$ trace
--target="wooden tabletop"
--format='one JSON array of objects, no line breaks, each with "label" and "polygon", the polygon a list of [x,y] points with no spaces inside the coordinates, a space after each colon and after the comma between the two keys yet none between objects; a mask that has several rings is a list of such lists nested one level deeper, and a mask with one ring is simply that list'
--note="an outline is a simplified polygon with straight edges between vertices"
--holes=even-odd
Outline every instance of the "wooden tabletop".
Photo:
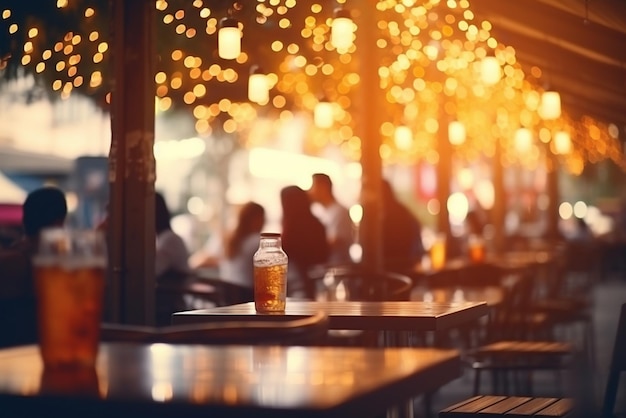
[{"label": "wooden tabletop", "polygon": [[412,291],[411,296],[411,300],[417,301],[443,303],[472,301],[477,302],[485,302],[490,307],[495,307],[499,305],[503,302],[505,295],[505,288],[501,286],[446,286],[442,287],[430,286],[415,286]]},{"label": "wooden tabletop", "polygon": [[[555,251],[539,250],[526,250],[524,251],[511,251],[500,254],[487,254],[486,259],[483,264],[492,265],[506,271],[512,271],[519,270],[536,265],[542,265],[551,262],[555,256]],[[427,263],[417,263],[406,273],[411,275],[424,276],[434,275],[443,271],[461,273],[466,269],[474,267],[481,264],[470,261],[468,258],[461,257],[453,258],[447,260],[443,267],[435,269]]]},{"label": "wooden tabletop", "polygon": [[486,302],[458,302],[442,303],[411,301],[365,302],[349,301],[320,301],[288,300],[285,313],[276,315],[257,314],[253,302],[249,303],[175,313],[172,317],[173,324],[183,324],[220,321],[225,320],[253,320],[257,318],[265,320],[272,318],[278,320],[311,315],[319,311],[323,311],[329,316],[329,328],[334,329],[368,330],[389,331],[430,331],[443,330],[470,322],[489,313]]},{"label": "wooden tabletop", "polygon": [[80,417],[214,417],[252,416],[257,417],[373,417],[414,396],[431,391],[460,376],[461,365],[458,353],[454,350],[399,348],[375,349],[336,347],[200,346],[155,344],[149,345],[115,344],[101,344],[97,368],[80,372],[44,372],[37,347],[31,346],[0,350],[0,408],[4,411],[15,411],[18,416],[61,416],[65,418]]}]

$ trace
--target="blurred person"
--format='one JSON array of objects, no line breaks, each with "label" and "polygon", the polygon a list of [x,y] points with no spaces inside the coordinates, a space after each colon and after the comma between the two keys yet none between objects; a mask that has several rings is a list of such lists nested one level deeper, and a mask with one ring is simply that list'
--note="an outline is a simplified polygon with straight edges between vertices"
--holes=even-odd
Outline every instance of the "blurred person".
[{"label": "blurred person", "polygon": [[591,243],[594,239],[594,235],[591,229],[587,223],[583,218],[575,218],[575,228],[572,234],[569,238],[570,241],[581,243]]},{"label": "blurred person", "polygon": [[207,268],[217,268],[224,257],[224,240],[219,232],[215,231],[210,234],[210,235],[205,244],[199,249],[189,256],[189,265],[192,269]]},{"label": "blurred person", "polygon": [[466,227],[466,235],[473,235],[482,236],[484,235],[485,223],[482,216],[477,210],[472,210],[467,213],[465,221]]},{"label": "blurred person", "polygon": [[288,271],[288,293],[293,294],[302,291],[309,298],[315,298],[314,284],[309,278],[309,270],[314,266],[328,261],[329,249],[324,226],[320,221],[311,211],[311,202],[307,193],[298,186],[287,186],[281,190],[280,194],[282,209],[282,245],[289,258]]},{"label": "blurred person", "polygon": [[166,275],[188,274],[190,270],[188,263],[189,253],[185,244],[182,238],[172,230],[171,223],[171,214],[167,206],[165,199],[161,193],[155,191],[155,232],[156,240],[155,263],[155,277],[158,279]]},{"label": "blurred person", "polygon": [[309,195],[313,201],[321,204],[324,210],[320,218],[326,229],[326,235],[329,246],[330,252],[328,261],[333,264],[350,263],[351,259],[349,252],[350,248],[354,241],[353,232],[353,224],[348,210],[339,203],[334,196],[332,188],[333,186],[332,181],[327,174],[317,173],[312,175],[312,185],[309,191]]},{"label": "blurred person", "polygon": [[[172,230],[172,217],[163,195],[159,192],[155,192],[155,237],[156,241],[155,256],[155,276],[157,279],[167,274],[174,275],[180,274],[185,275],[190,272],[188,260],[189,254],[187,247],[182,237]],[[109,205],[107,204],[105,210],[105,214],[95,227],[95,229],[107,234],[109,226]]]},{"label": "blurred person", "polygon": [[393,190],[391,184],[383,178],[381,191],[382,205],[382,248],[383,258],[386,265],[391,265],[395,267],[400,266],[404,267],[411,266],[420,261],[424,253],[421,235],[422,226],[418,219],[397,198]]},{"label": "blurred person", "polygon": [[23,213],[22,220],[24,235],[8,249],[0,252],[0,330],[0,346],[31,343],[37,340],[36,303],[33,270],[31,259],[37,250],[40,233],[44,229],[50,227],[60,227],[64,225],[67,215],[67,202],[64,194],[60,189],[52,187],[44,187],[30,192],[23,203]]},{"label": "blurred person", "polygon": [[260,204],[253,202],[248,202],[239,211],[236,227],[228,237],[225,244],[225,257],[220,263],[220,276],[223,280],[237,284],[246,288],[251,292],[247,295],[248,302],[253,300],[254,277],[253,260],[253,256],[259,247],[260,234],[265,222],[265,210]]}]

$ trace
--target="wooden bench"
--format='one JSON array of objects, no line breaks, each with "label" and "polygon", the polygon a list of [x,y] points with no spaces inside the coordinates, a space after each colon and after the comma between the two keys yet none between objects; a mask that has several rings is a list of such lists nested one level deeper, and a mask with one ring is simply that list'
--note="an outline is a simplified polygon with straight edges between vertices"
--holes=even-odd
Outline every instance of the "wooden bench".
[{"label": "wooden bench", "polygon": [[573,400],[569,398],[516,397],[498,396],[475,396],[447,408],[439,412],[439,418],[453,418],[499,416],[500,415],[513,418],[520,417],[564,417],[571,413],[573,409]]}]

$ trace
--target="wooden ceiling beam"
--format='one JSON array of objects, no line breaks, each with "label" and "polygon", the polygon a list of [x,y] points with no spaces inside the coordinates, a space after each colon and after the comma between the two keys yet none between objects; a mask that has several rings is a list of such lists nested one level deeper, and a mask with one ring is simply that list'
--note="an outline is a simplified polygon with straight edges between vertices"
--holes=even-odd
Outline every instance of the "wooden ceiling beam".
[{"label": "wooden ceiling beam", "polygon": [[[623,130],[626,125],[626,64],[616,66],[617,61],[626,59],[626,35],[614,30],[595,25],[591,29],[581,22],[579,17],[534,0],[526,0],[522,2],[504,2],[496,0],[473,0],[472,9],[479,19],[489,20],[493,25],[492,33],[498,41],[515,48],[518,61],[524,68],[527,74],[530,67],[537,66],[542,70],[544,87],[561,92],[564,109],[571,108],[610,123],[617,123]],[[596,52],[591,53],[587,50],[595,47]],[[606,59],[610,54],[614,54],[614,58]],[[570,46],[579,43],[576,48]]]},{"label": "wooden ceiling beam", "polygon": [[561,48],[596,61],[622,68],[626,65],[626,34],[595,23],[586,23],[580,17],[536,0],[513,1],[491,0],[473,0],[471,4],[472,11],[483,20],[489,20],[495,28],[504,29],[538,39],[545,43],[553,44]]}]

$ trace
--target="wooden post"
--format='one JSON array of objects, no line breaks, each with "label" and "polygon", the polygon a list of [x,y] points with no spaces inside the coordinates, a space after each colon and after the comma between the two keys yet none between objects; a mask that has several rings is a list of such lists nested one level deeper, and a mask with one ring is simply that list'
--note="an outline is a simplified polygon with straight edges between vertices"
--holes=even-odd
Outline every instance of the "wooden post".
[{"label": "wooden post", "polygon": [[358,28],[356,35],[356,42],[357,52],[360,64],[359,107],[359,135],[362,141],[361,148],[362,181],[361,202],[363,209],[363,216],[360,226],[360,243],[362,247],[362,264],[370,271],[382,270],[382,225],[381,206],[382,164],[380,154],[380,119],[379,102],[384,99],[380,87],[378,72],[379,63],[375,36],[376,20],[375,16],[376,10],[374,3],[368,0],[362,0],[360,9],[353,11]]},{"label": "wooden post", "polygon": [[452,160],[453,148],[448,139],[448,118],[446,114],[443,110],[443,103],[440,103],[439,118],[439,127],[437,137],[437,147],[439,158],[437,166],[437,197],[440,203],[440,210],[437,224],[439,232],[445,234],[448,238],[450,235],[450,231],[449,212],[447,206],[447,201],[451,191],[450,182],[451,182]]},{"label": "wooden post", "polygon": [[110,282],[110,319],[117,322],[149,325],[155,322],[154,304],[155,292],[154,277],[155,229],[154,222],[154,198],[155,162],[153,153],[154,135],[154,98],[155,94],[153,65],[155,56],[153,43],[154,13],[154,2],[137,0],[111,0],[113,11],[113,43],[114,83],[112,87],[112,139],[109,157],[109,178],[111,194],[108,231],[109,238]]},{"label": "wooden post", "polygon": [[548,147],[546,145],[546,151],[547,180],[546,185],[548,197],[547,218],[547,225],[546,238],[551,241],[558,241],[560,236],[559,229],[559,214],[558,210],[559,206],[559,167],[558,160]]},{"label": "wooden post", "polygon": [[502,162],[502,146],[500,138],[496,138],[495,143],[495,150],[492,162],[492,179],[494,190],[494,203],[492,211],[492,219],[494,230],[493,250],[496,254],[503,252],[505,241],[505,217],[507,208],[507,204],[504,186],[504,170]]}]

